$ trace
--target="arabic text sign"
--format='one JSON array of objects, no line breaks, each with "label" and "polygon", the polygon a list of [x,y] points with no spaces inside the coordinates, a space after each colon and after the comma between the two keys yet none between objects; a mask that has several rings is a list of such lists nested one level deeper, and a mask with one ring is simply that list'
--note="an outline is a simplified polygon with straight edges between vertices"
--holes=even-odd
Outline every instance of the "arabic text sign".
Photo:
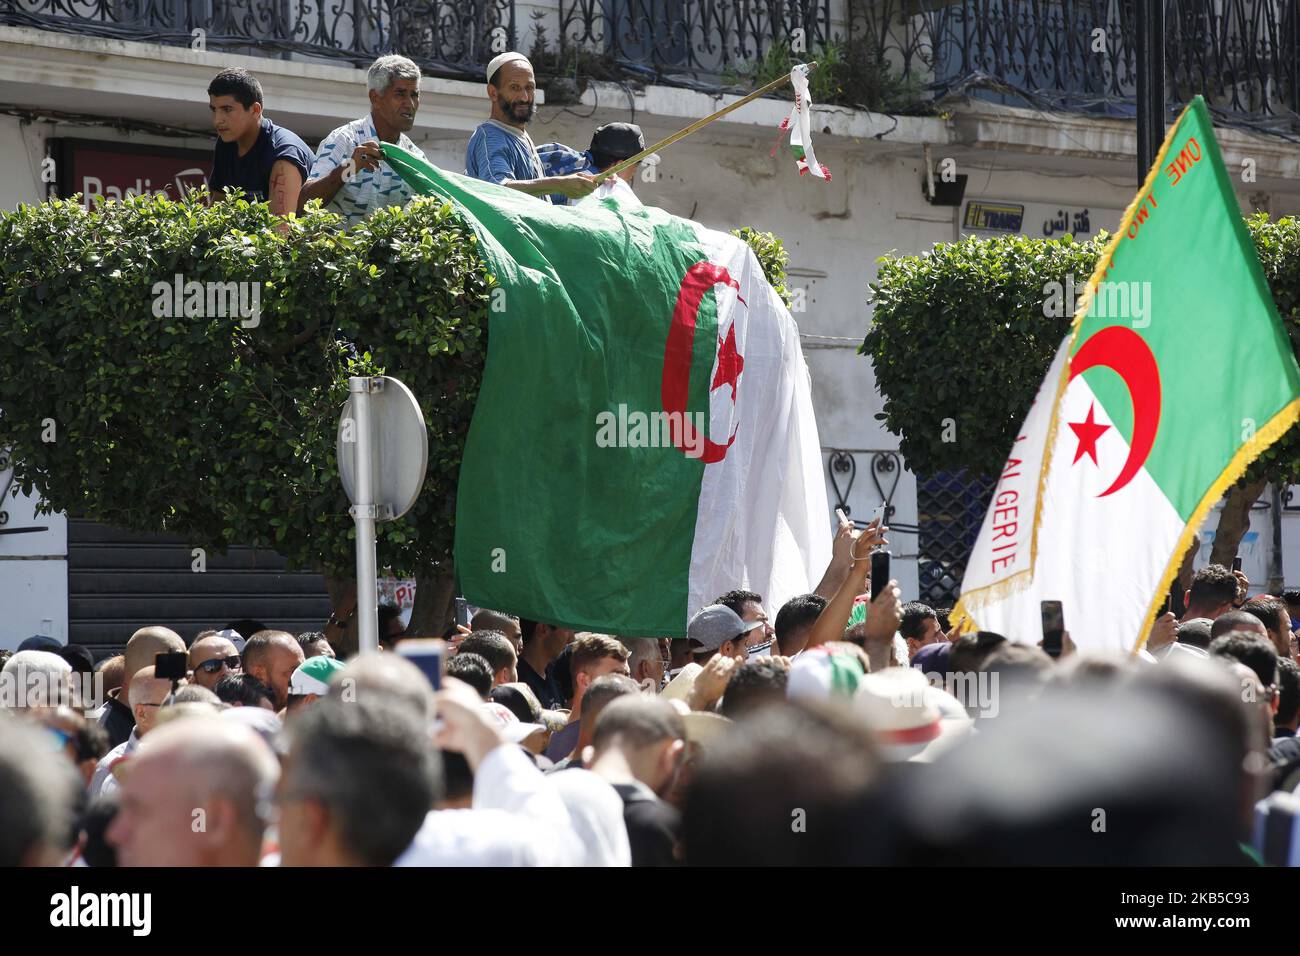
[{"label": "arabic text sign", "polygon": [[1122,219],[1122,210],[1075,204],[1022,203],[998,200],[972,199],[966,202],[962,223],[962,235],[1008,234],[1017,233],[1036,238],[1053,238],[1068,234],[1079,240],[1090,238],[1102,229],[1114,230]]}]

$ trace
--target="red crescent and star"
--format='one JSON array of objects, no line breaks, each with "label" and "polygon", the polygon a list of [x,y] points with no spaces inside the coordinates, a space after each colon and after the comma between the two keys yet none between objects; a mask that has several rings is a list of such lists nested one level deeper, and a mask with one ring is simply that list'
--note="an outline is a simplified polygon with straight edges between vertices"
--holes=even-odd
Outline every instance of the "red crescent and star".
[{"label": "red crescent and star", "polygon": [[[1143,466],[1153,446],[1161,415],[1162,393],[1158,364],[1149,346],[1141,336],[1126,326],[1111,326],[1100,330],[1083,343],[1070,360],[1070,381],[1092,367],[1109,367],[1121,377],[1130,395],[1133,411],[1133,427],[1128,456],[1121,470],[1110,486],[1096,497],[1106,497],[1125,487]],[[1112,426],[1095,422],[1095,401],[1090,406],[1084,422],[1067,422],[1078,441],[1072,465],[1078,463],[1085,455],[1098,465],[1096,442]]]},{"label": "red crescent and star", "polygon": [[[705,293],[717,285],[725,285],[738,290],[739,284],[724,267],[704,260],[691,265],[681,282],[665,347],[661,387],[661,398],[664,411],[681,415],[682,430],[675,436],[677,448],[693,458],[692,449],[704,448],[698,457],[706,464],[720,462],[736,439],[734,431],[725,443],[718,443],[703,435],[703,443],[697,441],[687,411],[691,367],[698,314]],[[730,385],[732,403],[736,401],[738,380],[744,369],[744,357],[737,351],[734,321],[724,336],[719,336],[716,369],[709,392]]]}]

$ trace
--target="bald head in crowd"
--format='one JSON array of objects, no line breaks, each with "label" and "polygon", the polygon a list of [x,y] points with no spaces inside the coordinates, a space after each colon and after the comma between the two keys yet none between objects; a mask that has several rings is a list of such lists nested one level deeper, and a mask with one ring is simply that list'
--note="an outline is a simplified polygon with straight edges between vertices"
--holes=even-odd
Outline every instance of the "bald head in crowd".
[{"label": "bald head in crowd", "polygon": [[224,677],[239,670],[241,666],[240,655],[233,642],[214,631],[205,631],[199,635],[189,649],[188,664],[194,683],[210,690]]},{"label": "bald head in crowd", "polygon": [[186,653],[186,648],[183,640],[174,630],[161,626],[150,626],[138,629],[128,641],[125,649],[122,682],[122,688],[129,688],[133,676],[144,667],[154,666],[156,655],[163,653]]},{"label": "bald head in crowd", "polygon": [[1210,635],[1212,640],[1229,633],[1239,631],[1254,633],[1268,640],[1269,633],[1262,621],[1254,615],[1244,611],[1237,610],[1224,613],[1215,619],[1211,627]]},{"label": "bald head in crowd", "polygon": [[419,668],[408,659],[393,653],[373,651],[364,653],[348,661],[345,671],[330,683],[328,698],[340,698],[346,702],[376,699],[395,701],[408,708],[424,721],[433,717],[433,699],[431,686]]},{"label": "bald head in crowd", "polygon": [[247,641],[242,658],[244,672],[257,679],[271,689],[275,699],[275,710],[282,710],[287,704],[289,683],[293,672],[305,659],[303,651],[296,638],[287,632],[275,630],[264,630],[256,633]]},{"label": "bald head in crowd", "polygon": [[138,670],[132,679],[127,692],[128,703],[135,719],[137,737],[142,737],[153,729],[156,723],[161,706],[171,691],[171,681],[164,678],[156,678],[153,665]]},{"label": "bald head in crowd", "polygon": [[266,743],[249,728],[215,717],[186,717],[157,728],[137,749],[120,789],[120,809],[105,836],[116,849],[120,866],[258,866],[265,823],[259,809],[269,803],[278,775],[278,762]]}]

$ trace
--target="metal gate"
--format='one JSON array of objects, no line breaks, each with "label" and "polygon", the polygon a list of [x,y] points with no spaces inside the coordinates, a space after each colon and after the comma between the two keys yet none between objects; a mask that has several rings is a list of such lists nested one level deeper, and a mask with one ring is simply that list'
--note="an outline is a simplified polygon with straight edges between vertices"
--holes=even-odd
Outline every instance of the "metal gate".
[{"label": "metal gate", "polygon": [[321,574],[286,571],[284,559],[271,551],[232,547],[226,555],[207,553],[205,570],[197,572],[191,546],[174,536],[136,533],[71,516],[68,521],[68,564],[69,642],[90,647],[97,659],[118,652],[137,628],[157,623],[174,629],[189,643],[199,630],[221,627],[236,619],[253,619],[293,633],[321,629],[331,610]]},{"label": "metal gate", "polygon": [[917,478],[917,496],[919,539],[919,600],[934,607],[951,607],[958,597],[967,562],[981,526],[996,477],[968,475],[965,471],[935,473]]}]

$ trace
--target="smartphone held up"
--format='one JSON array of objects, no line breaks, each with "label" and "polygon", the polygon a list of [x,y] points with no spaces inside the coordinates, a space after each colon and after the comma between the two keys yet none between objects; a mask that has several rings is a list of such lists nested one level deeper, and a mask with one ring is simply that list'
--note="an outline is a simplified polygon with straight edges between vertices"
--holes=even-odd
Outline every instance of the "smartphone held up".
[{"label": "smartphone held up", "polygon": [[1059,658],[1063,648],[1064,623],[1062,602],[1058,600],[1046,600],[1041,602],[1042,628],[1042,647],[1045,653],[1054,658]]}]

